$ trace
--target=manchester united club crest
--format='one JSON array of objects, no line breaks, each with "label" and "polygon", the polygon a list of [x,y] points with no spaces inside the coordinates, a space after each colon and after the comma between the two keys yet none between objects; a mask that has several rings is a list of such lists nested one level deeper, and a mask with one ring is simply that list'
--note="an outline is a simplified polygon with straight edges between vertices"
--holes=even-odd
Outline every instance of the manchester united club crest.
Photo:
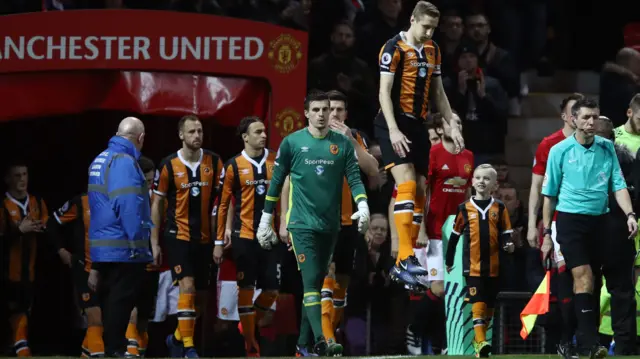
[{"label": "manchester united club crest", "polygon": [[335,144],[331,144],[330,146],[330,150],[331,154],[336,155],[337,155],[339,151],[339,147]]},{"label": "manchester united club crest", "polygon": [[276,114],[275,126],[278,130],[281,137],[285,137],[296,130],[300,129],[304,127],[304,123],[301,119],[300,114],[296,112],[293,108],[286,108]]},{"label": "manchester united club crest", "polygon": [[475,296],[477,292],[477,291],[476,287],[471,287],[470,286],[469,291],[470,296]]},{"label": "manchester united club crest", "polygon": [[293,71],[297,66],[303,56],[301,49],[301,43],[292,36],[288,34],[281,34],[278,38],[270,42],[270,49],[268,53],[268,57],[277,71],[284,74],[287,74]]},{"label": "manchester united club crest", "polygon": [[91,297],[90,293],[83,293],[82,295],[82,299],[84,302],[88,302],[89,301]]},{"label": "manchester united club crest", "polygon": [[472,166],[470,164],[466,164],[465,163],[464,168],[465,173],[470,174],[472,170]]}]

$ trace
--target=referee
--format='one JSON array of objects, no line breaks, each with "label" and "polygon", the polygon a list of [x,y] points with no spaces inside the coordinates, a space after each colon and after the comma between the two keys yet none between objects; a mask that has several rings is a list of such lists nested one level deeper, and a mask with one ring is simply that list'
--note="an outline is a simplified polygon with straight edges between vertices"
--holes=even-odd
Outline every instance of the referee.
[{"label": "referee", "polygon": [[614,198],[626,216],[628,230],[631,236],[635,236],[638,227],[635,213],[633,212],[630,198],[612,142],[595,135],[595,127],[599,117],[599,108],[595,101],[588,99],[580,99],[572,106],[571,113],[572,120],[576,128],[574,135],[560,142],[551,149],[541,192],[545,196],[543,208],[544,238],[542,250],[545,260],[553,246],[551,237],[551,224],[554,212],[558,212],[556,221],[557,241],[564,256],[567,268],[571,271],[574,281],[574,301],[578,327],[580,353],[589,353],[590,358],[602,358],[607,356],[607,349],[598,344],[598,329],[594,314],[595,298],[593,298],[594,279],[600,275],[602,259],[602,249],[608,245],[607,220],[609,193],[613,192]]}]

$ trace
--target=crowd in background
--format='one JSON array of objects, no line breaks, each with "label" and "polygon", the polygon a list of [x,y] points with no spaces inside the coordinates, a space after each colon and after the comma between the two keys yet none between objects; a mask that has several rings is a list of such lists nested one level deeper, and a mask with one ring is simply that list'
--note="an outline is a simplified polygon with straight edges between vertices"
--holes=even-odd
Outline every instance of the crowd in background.
[{"label": "crowd in background", "polygon": [[[476,155],[476,162],[492,164],[498,171],[500,188],[496,194],[507,206],[515,232],[516,254],[502,259],[502,289],[510,291],[533,291],[540,280],[531,270],[531,251],[526,242],[527,217],[517,191],[509,178],[509,168],[504,158],[508,118],[522,116],[521,99],[529,94],[527,71],[534,70],[541,76],[550,76],[556,68],[598,68],[603,64],[600,88],[601,111],[617,126],[626,121],[626,111],[631,97],[640,90],[640,53],[631,49],[622,49],[613,57],[620,44],[615,38],[604,51],[589,49],[590,58],[573,55],[582,51],[576,43],[586,41],[566,28],[581,21],[582,15],[569,5],[560,5],[544,0],[436,0],[442,15],[435,39],[444,51],[442,68],[445,88],[452,107],[462,119],[466,146]],[[377,110],[378,54],[383,43],[408,26],[409,14],[416,0],[105,0],[5,0],[0,3],[0,13],[36,11],[61,11],[92,8],[152,9],[195,12],[257,20],[308,31],[310,35],[308,89],[338,90],[348,95],[349,101],[348,125],[371,135],[373,118]],[[357,251],[346,313],[345,333],[360,333],[349,339],[348,354],[357,355],[365,354],[364,327],[370,307],[373,343],[370,354],[404,354],[406,319],[402,312],[408,299],[406,291],[389,281],[387,271],[393,260],[388,235],[385,241],[363,240]],[[392,177],[381,168],[379,177],[367,182],[371,213],[385,214],[394,186]],[[373,143],[369,150],[382,164],[379,146]],[[559,51],[565,44],[567,50]]]}]

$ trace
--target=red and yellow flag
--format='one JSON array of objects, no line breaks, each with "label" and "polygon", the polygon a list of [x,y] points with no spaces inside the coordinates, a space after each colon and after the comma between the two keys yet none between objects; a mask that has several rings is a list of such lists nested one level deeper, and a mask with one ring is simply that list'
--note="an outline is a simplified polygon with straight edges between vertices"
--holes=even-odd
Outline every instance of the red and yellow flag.
[{"label": "red and yellow flag", "polygon": [[538,316],[547,313],[549,310],[550,288],[550,272],[547,271],[544,278],[530,300],[527,305],[521,313],[520,317],[522,324],[522,328],[520,334],[523,339],[526,339],[531,332]]}]

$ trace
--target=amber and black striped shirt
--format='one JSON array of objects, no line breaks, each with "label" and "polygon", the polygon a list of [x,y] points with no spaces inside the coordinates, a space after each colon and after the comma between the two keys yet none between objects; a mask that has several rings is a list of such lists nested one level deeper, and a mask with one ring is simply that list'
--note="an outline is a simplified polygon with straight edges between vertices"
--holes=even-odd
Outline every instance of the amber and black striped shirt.
[{"label": "amber and black striped shirt", "polygon": [[391,94],[395,114],[403,114],[418,119],[426,120],[429,109],[429,93],[432,78],[440,76],[441,72],[441,55],[439,47],[433,40],[428,40],[417,48],[407,42],[404,32],[401,32],[385,43],[379,54],[379,67],[381,75],[395,76]]},{"label": "amber and black striped shirt", "polygon": [[[65,203],[57,210],[53,212],[53,219],[60,225],[65,225],[70,224],[74,225],[72,248],[72,252],[76,260],[83,260],[85,271],[89,272],[91,268],[91,263],[89,247],[88,232],[90,221],[90,211],[88,203],[88,197],[85,193],[73,198]],[[50,236],[59,236],[58,231],[53,228],[48,228]],[[59,238],[54,238],[54,240],[59,240]]]},{"label": "amber and black striped shirt", "polygon": [[449,241],[446,256],[446,266],[453,266],[455,251],[460,235],[464,235],[463,250],[463,275],[474,277],[499,277],[499,253],[513,232],[508,211],[502,201],[492,198],[486,201],[479,201],[472,198],[459,205],[453,229]]},{"label": "amber and black striped shirt", "polygon": [[162,160],[157,177],[154,184],[154,193],[167,198],[167,220],[165,226],[165,235],[175,237],[181,240],[209,243],[213,240],[211,231],[215,223],[211,223],[214,201],[221,184],[220,180],[224,177],[222,160],[217,154],[210,151],[201,149],[199,161],[191,165],[183,159],[179,151]]},{"label": "amber and black striped shirt", "polygon": [[48,211],[44,200],[35,196],[29,195],[23,199],[16,199],[7,192],[4,198],[0,204],[0,235],[2,243],[2,254],[4,258],[0,261],[3,265],[2,272],[3,278],[10,282],[19,283],[17,282],[29,283],[34,281],[35,277],[35,264],[37,251],[38,237],[39,233],[30,233],[24,234],[20,233],[18,227],[21,221],[29,216],[33,219],[42,221],[45,225],[48,220]]},{"label": "amber and black striped shirt", "polygon": [[252,158],[243,150],[240,154],[229,160],[225,166],[225,176],[223,180],[223,184],[217,218],[218,223],[217,240],[224,240],[225,226],[231,200],[233,197],[233,234],[241,238],[251,240],[255,238],[255,232],[259,224],[269,183],[273,174],[276,153],[265,149],[263,155],[258,158]]}]

